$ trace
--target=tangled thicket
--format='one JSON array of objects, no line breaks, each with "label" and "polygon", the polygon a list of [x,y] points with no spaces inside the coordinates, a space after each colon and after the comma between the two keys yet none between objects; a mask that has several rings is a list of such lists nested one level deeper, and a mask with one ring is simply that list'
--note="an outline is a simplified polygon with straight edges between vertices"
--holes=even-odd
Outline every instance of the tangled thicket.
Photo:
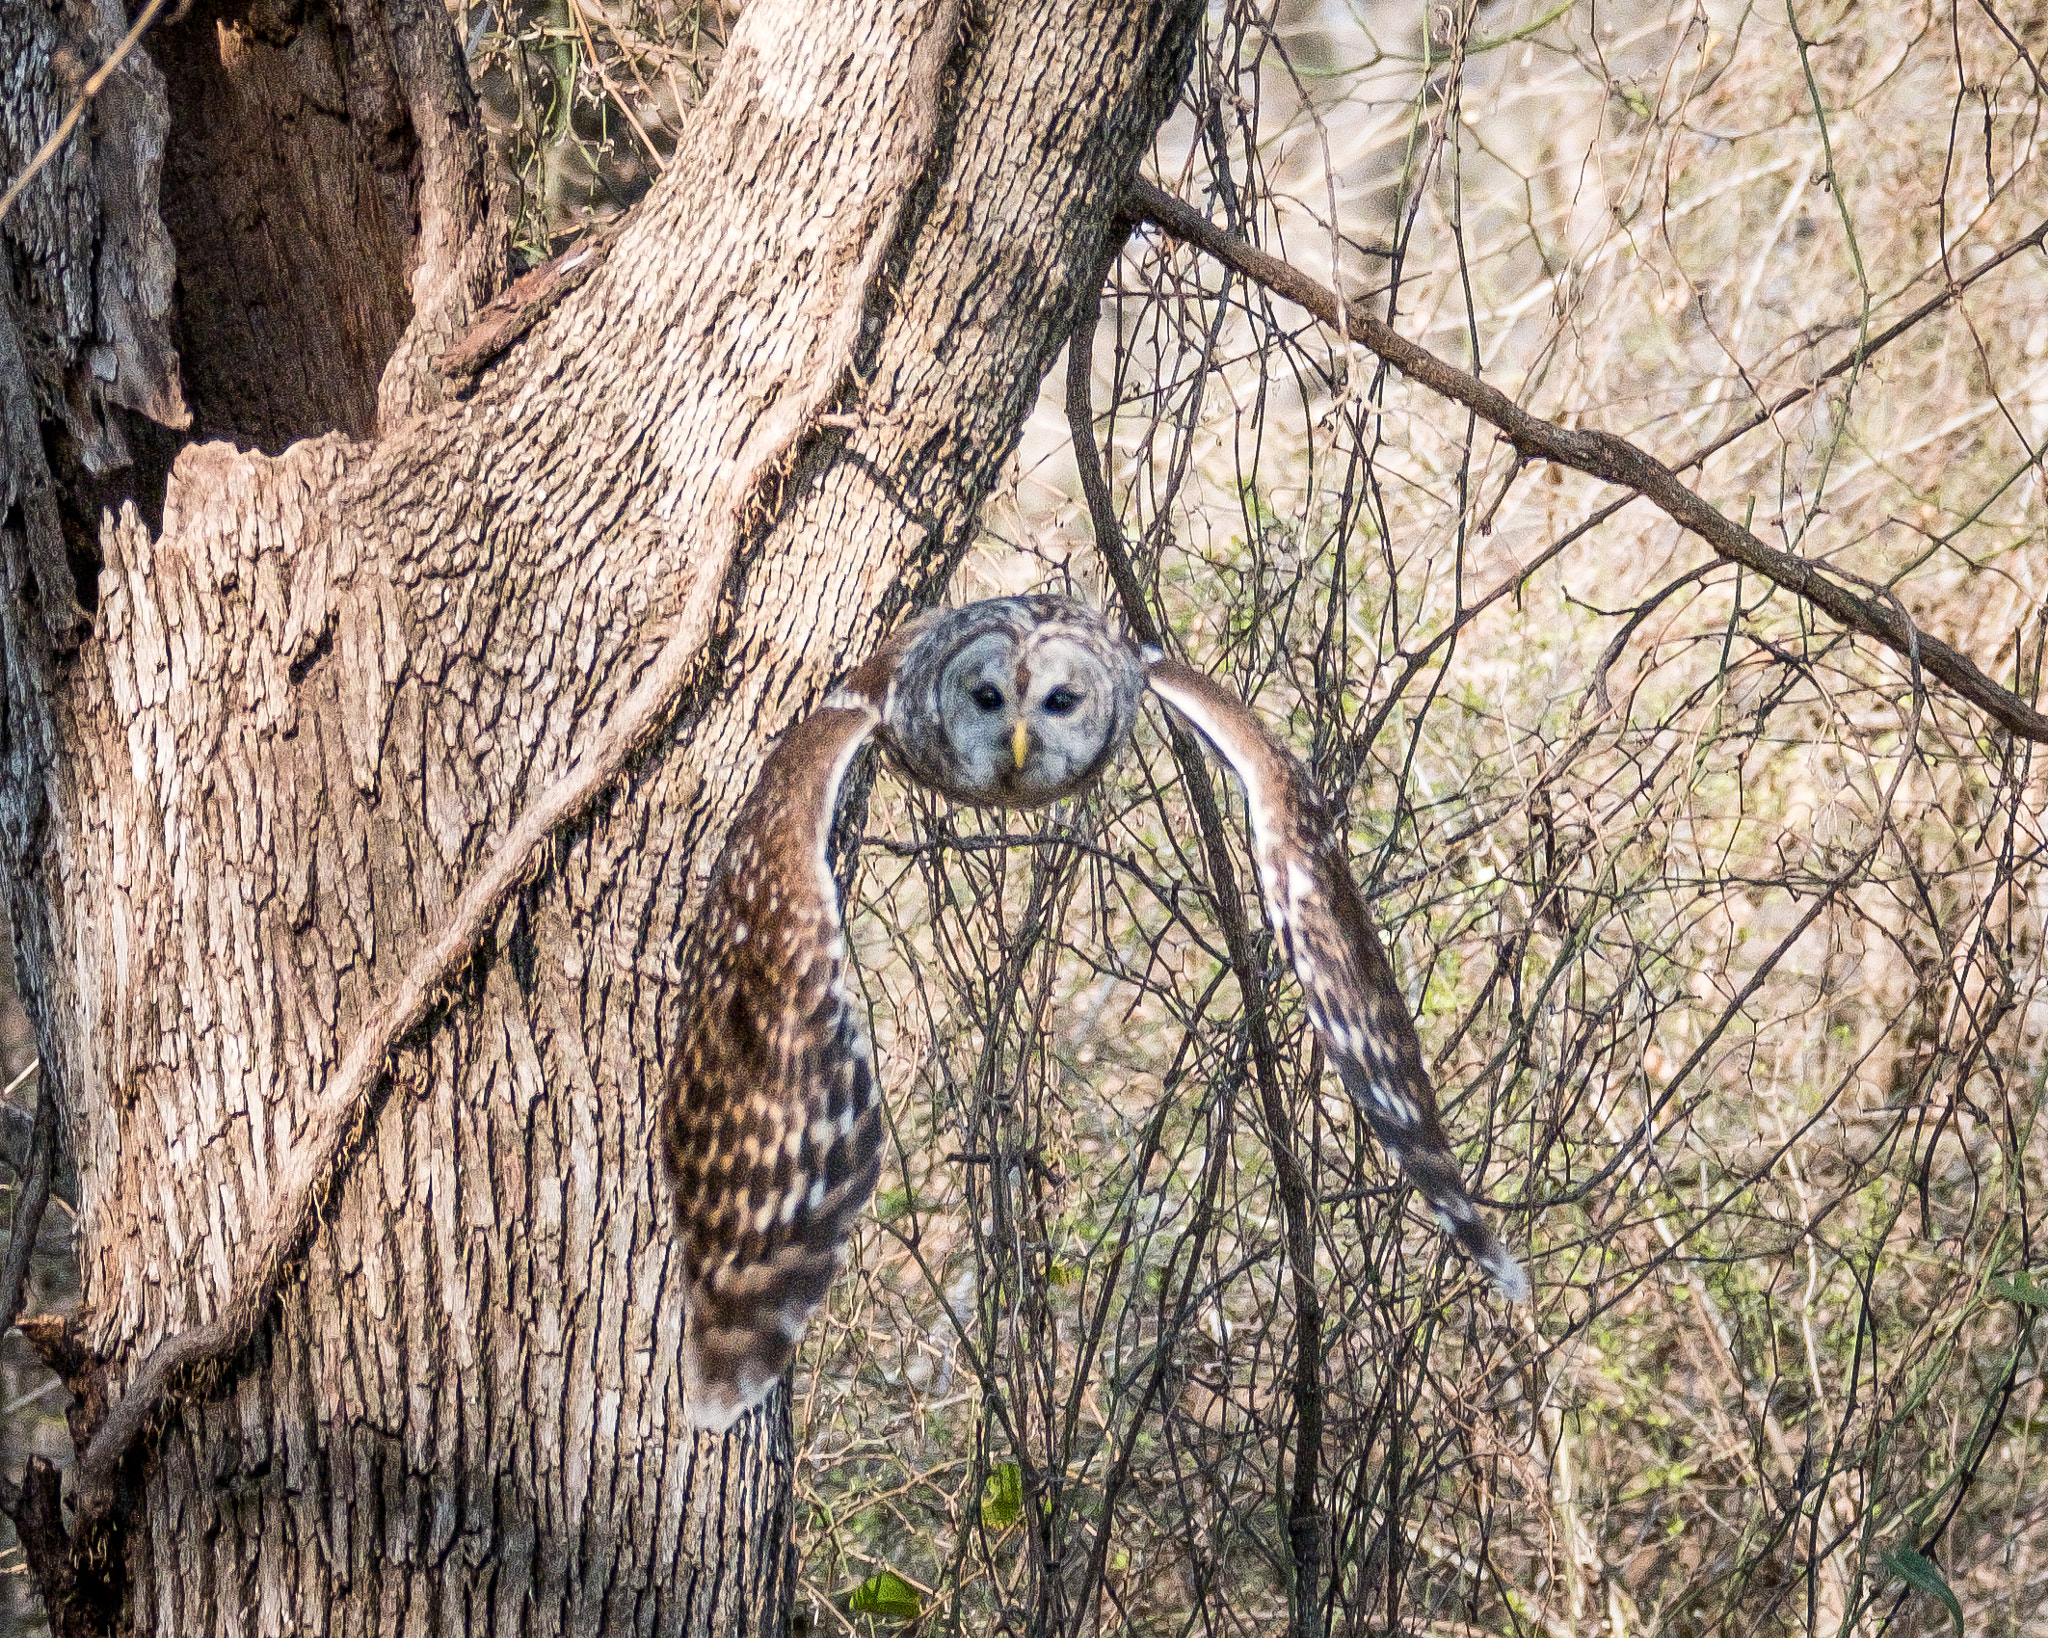
[{"label": "tangled thicket", "polygon": [[528,261],[542,258],[567,238],[630,207],[646,192],[672,152],[679,131],[715,71],[729,23],[740,7],[715,0],[622,0],[609,6],[577,0],[450,0],[449,8],[464,34],[472,75],[505,183],[516,243]]},{"label": "tangled thicket", "polygon": [[[1274,1123],[1181,774],[1157,729],[1099,797],[1033,825],[926,808],[883,784],[869,813],[856,926],[898,1138],[873,1228],[797,1376],[807,1575],[824,1622],[841,1623],[845,1588],[885,1569],[959,1630],[1281,1631],[1306,1567],[1320,1576],[1307,1630],[1942,1631],[1950,1589],[1969,1632],[2048,1632],[2048,1446],[2039,1352],[2043,1216],[2041,792],[2031,752],[1914,677],[1910,660],[1840,635],[1640,504],[1575,535],[1615,494],[1555,468],[1521,467],[1488,429],[1187,248],[1141,233],[1115,268],[1093,359],[1093,408],[1123,535],[1173,642],[1282,722],[1348,816],[1354,861],[1393,940],[1455,1131],[1537,1278],[1534,1313],[1504,1312],[1444,1244],[1340,1097],[1269,942],[1258,949],[1286,1110]],[[1550,419],[1616,431],[1675,465],[2040,225],[2046,28],[2037,12],[1965,6],[1502,5],[1417,19],[1415,7],[1218,7],[1184,113],[1159,144],[1156,179]],[[2038,246],[1685,477],[1767,540],[1867,581],[2030,699],[2042,656],[2048,318]],[[1055,380],[960,596],[1050,582],[1113,606]],[[1279,1145],[1306,1171],[1319,1317],[1299,1312]],[[1313,1460],[1322,1554],[1303,1558],[1296,1475]]]},{"label": "tangled thicket", "polygon": [[[940,1631],[1936,1632],[2048,1634],[2048,1407],[2043,1407],[2044,1217],[2042,789],[2031,748],[1637,503],[1586,529],[1615,492],[1516,457],[1481,424],[1262,290],[1147,229],[1115,262],[1093,351],[1092,415],[1125,550],[1170,641],[1256,702],[1318,769],[1416,1007],[1451,1129],[1537,1282],[1531,1311],[1506,1311],[1445,1247],[1323,1068],[1270,940],[1235,970],[1189,785],[1155,717],[1102,792],[1040,819],[945,809],[878,779],[866,807],[851,921],[895,1130],[876,1212],[795,1373],[801,1573],[819,1630],[861,1631],[919,1611]],[[1154,156],[1158,182],[1551,420],[1619,432],[1674,466],[1798,387],[1818,389],[1680,475],[1761,537],[1859,580],[2031,700],[2048,631],[2048,258],[2036,247],[1972,277],[2041,223],[2048,19],[2008,0],[1442,5],[1216,3],[1185,104]],[[720,7],[561,2],[461,14],[534,253],[643,189],[716,59]],[[1059,586],[1114,608],[1057,371],[956,596]],[[1948,289],[1958,293],[1861,365],[1827,374],[1864,339]]]}]

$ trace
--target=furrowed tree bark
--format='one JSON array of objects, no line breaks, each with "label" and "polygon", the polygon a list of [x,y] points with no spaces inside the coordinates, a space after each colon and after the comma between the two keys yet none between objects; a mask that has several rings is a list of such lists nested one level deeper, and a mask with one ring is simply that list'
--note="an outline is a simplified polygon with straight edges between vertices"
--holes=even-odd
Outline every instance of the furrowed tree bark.
[{"label": "furrowed tree bark", "polygon": [[[615,717],[710,567],[721,585],[711,636],[668,730],[544,851],[478,951],[394,1054],[255,1339],[180,1388],[125,1465],[107,1529],[54,1565],[40,1480],[41,1582],[66,1591],[65,1621],[137,1632],[780,1632],[789,1600],[789,1434],[780,1396],[727,1440],[690,1436],[681,1417],[678,1272],[651,1133],[674,997],[673,948],[729,817],[771,740],[909,607],[938,593],[1089,285],[1116,202],[1179,87],[1198,7],[1048,0],[977,9],[954,45],[909,186],[890,184],[918,130],[912,56],[943,11],[937,0],[752,0],[693,128],[604,264],[458,399],[431,367],[507,277],[460,50],[439,5],[204,1],[147,46],[0,232],[27,292],[0,312],[0,850],[23,982],[77,1175],[83,1306],[64,1357],[87,1402],[116,1402],[150,1351],[240,1301],[236,1273],[310,1141],[310,1113],[368,1018],[523,815]],[[32,1],[0,14],[11,177],[110,42]],[[827,365],[833,320],[877,233],[885,244],[834,412],[745,496],[722,493],[734,462]],[[736,503],[741,526],[729,572],[714,551]]]}]

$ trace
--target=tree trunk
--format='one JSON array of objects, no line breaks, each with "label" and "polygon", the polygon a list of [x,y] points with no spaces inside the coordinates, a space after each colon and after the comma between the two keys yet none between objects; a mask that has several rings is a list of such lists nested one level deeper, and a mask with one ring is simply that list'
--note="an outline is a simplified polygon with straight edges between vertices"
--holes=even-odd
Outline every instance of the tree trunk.
[{"label": "tree trunk", "polygon": [[[1111,210],[1179,87],[1199,7],[1042,0],[973,8],[956,36],[936,107],[936,141],[890,198],[917,126],[912,51],[943,19],[939,0],[752,0],[705,105],[604,265],[456,402],[430,366],[505,280],[505,246],[458,46],[438,0],[204,0],[116,74],[75,140],[0,227],[18,276],[0,320],[0,848],[28,1003],[78,1179],[83,1346],[115,1396],[155,1344],[220,1312],[242,1252],[352,1036],[522,812],[579,754],[644,671],[719,527],[720,479],[764,417],[820,371],[869,234],[894,231],[864,310],[848,388],[751,503],[713,631],[673,727],[552,849],[433,1015],[397,1052],[280,1302],[246,1351],[182,1393],[127,1466],[109,1568],[59,1621],[160,1633],[782,1631],[790,1595],[789,1434],[784,1395],[723,1439],[690,1435],[682,1418],[677,1267],[652,1132],[675,1005],[673,944],[765,746],[908,608],[939,593],[1094,272]],[[15,176],[117,34],[99,14],[15,1],[0,11],[0,162]]]}]

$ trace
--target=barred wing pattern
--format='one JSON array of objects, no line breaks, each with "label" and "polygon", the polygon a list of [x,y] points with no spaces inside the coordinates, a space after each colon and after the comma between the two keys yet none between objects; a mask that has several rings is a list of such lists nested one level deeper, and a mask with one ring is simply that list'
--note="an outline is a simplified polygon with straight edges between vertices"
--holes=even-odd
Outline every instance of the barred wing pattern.
[{"label": "barred wing pattern", "polygon": [[[843,1263],[852,1220],[875,1188],[883,1130],[866,1030],[844,987],[846,938],[825,848],[844,775],[858,749],[877,732],[913,780],[982,806],[1035,806],[1086,786],[1128,738],[1138,693],[1140,656],[1079,604],[1043,597],[996,600],[908,623],[773,749],[732,827],[682,954],[682,1020],[660,1122],[685,1267],[687,1413],[696,1426],[722,1431],[766,1396],[788,1365],[810,1317]],[[1528,1296],[1526,1276],[1481,1221],[1445,1137],[1412,1022],[1311,779],[1296,759],[1229,692],[1178,662],[1154,658],[1143,679],[1212,743],[1245,784],[1266,913],[1305,990],[1309,1015],[1349,1093],[1449,1231],[1513,1300]]]},{"label": "barred wing pattern", "polygon": [[867,1034],[844,986],[845,939],[826,846],[844,772],[881,717],[876,703],[850,684],[787,733],[772,751],[731,829],[682,954],[684,1018],[662,1113],[662,1143],[673,1184],[685,1274],[685,1369],[689,1417],[695,1426],[722,1431],[767,1395],[788,1365],[810,1317],[844,1261],[852,1219],[870,1197],[878,1175],[882,1124]]},{"label": "barred wing pattern", "polygon": [[1529,1299],[1529,1281],[1518,1263],[1480,1219],[1444,1132],[1411,1017],[1326,814],[1321,795],[1301,763],[1229,691],[1178,661],[1156,658],[1147,669],[1151,689],[1197,729],[1230,765],[1245,787],[1261,891],[1269,921],[1303,988],[1309,1017],[1352,1100],[1434,1210],[1443,1227],[1513,1302]]}]

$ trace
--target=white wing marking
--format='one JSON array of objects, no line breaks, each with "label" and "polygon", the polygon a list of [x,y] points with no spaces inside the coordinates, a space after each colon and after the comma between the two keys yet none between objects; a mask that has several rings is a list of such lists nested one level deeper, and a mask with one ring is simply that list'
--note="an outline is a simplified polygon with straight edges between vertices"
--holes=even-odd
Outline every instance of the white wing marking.
[{"label": "white wing marking", "polygon": [[[1365,917],[1353,883],[1319,885],[1316,862],[1349,876],[1339,848],[1317,835],[1314,789],[1285,747],[1244,706],[1177,661],[1148,661],[1148,685],[1207,739],[1244,785],[1266,913],[1302,984],[1308,1015],[1377,1129],[1436,1210],[1439,1220],[1512,1301],[1528,1300],[1529,1282],[1516,1261],[1483,1224],[1465,1190],[1438,1124],[1405,1004],[1391,985],[1367,924],[1354,935],[1344,927],[1345,917]],[[1404,1018],[1393,1039],[1384,1039],[1354,1012],[1354,1004],[1400,1006]],[[1394,1085],[1413,1072],[1420,1097],[1411,1097]],[[1315,956],[1320,951],[1336,963],[1336,971],[1321,976]],[[1297,784],[1307,787],[1303,811],[1295,811]],[[1281,789],[1265,788],[1277,767]],[[1327,1004],[1323,989],[1335,990],[1336,1009]],[[1297,849],[1312,848],[1316,856],[1305,863]]]},{"label": "white wing marking", "polygon": [[[859,710],[865,717],[867,732],[848,735],[839,747],[826,778],[824,793],[824,820],[817,828],[815,859],[822,903],[835,930],[842,926],[837,899],[837,884],[829,867],[828,850],[832,815],[836,808],[840,787],[849,766],[880,719],[880,715],[866,699],[855,695],[851,704],[839,705],[834,708]],[[835,936],[832,951],[834,961],[844,957],[843,938]]]}]

